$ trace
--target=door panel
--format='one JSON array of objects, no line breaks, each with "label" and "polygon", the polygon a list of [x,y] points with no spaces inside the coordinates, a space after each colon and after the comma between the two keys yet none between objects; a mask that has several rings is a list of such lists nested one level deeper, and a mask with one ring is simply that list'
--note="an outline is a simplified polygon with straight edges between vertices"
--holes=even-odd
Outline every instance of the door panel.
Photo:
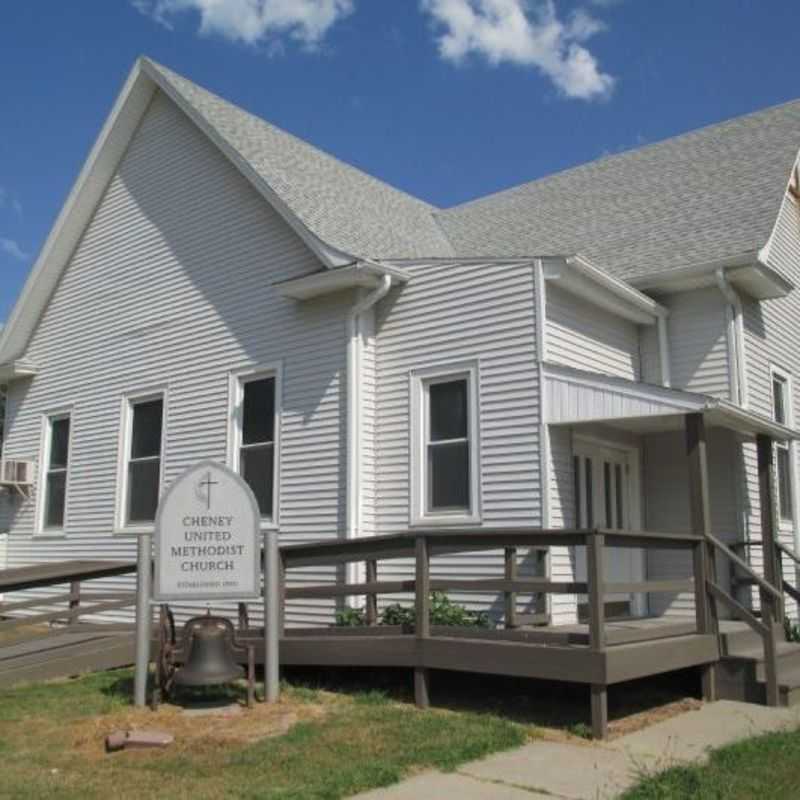
[{"label": "door panel", "polygon": [[[573,461],[575,492],[576,525],[580,528],[606,528],[614,530],[630,530],[632,526],[633,495],[631,486],[638,486],[638,480],[633,480],[631,460],[628,452],[577,441],[575,445]],[[609,582],[629,582],[642,580],[644,575],[642,550],[630,548],[606,548],[605,579]],[[644,599],[641,595],[616,594],[605,596],[609,612],[615,616],[640,615],[645,614]],[[585,547],[579,547],[575,549],[576,567],[576,581],[586,581],[586,558]],[[579,602],[586,602],[585,596]]]}]

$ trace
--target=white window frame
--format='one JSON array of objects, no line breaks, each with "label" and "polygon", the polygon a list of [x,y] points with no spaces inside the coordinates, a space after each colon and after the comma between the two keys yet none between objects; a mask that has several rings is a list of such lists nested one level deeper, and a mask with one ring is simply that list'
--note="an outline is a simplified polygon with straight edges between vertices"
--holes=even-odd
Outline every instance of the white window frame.
[{"label": "white window frame", "polygon": [[[70,406],[42,414],[42,420],[40,442],[40,459],[38,467],[38,485],[35,524],[35,536],[40,537],[63,537],[67,526],[68,498],[73,447],[74,421],[73,407]],[[47,486],[52,440],[52,423],[63,419],[69,419],[70,423],[68,445],[67,465],[66,470],[64,520],[62,526],[57,528],[45,526]]]},{"label": "white window frame", "polygon": [[231,371],[229,377],[229,392],[227,454],[227,466],[239,475],[241,466],[240,459],[242,439],[244,387],[248,383],[263,379],[273,378],[275,382],[273,460],[273,512],[271,517],[262,517],[260,524],[261,530],[277,530],[279,525],[280,509],[280,486],[282,399],[282,382],[283,365],[281,361],[276,363],[245,368]]},{"label": "white window frame", "polygon": [[[410,526],[457,526],[482,524],[479,391],[479,365],[477,360],[439,365],[410,371],[411,424],[410,429],[411,468],[410,473]],[[467,411],[470,477],[470,510],[432,511],[427,510],[428,463],[427,452],[430,408],[428,388],[433,384],[449,382],[457,380],[467,380]]]},{"label": "white window frame", "polygon": [[[777,505],[776,509],[779,529],[792,532],[796,527],[798,519],[798,502],[796,456],[795,442],[781,442],[775,441],[774,446],[776,451],[775,458],[775,485],[777,497]],[[779,381],[784,384],[784,411],[785,419],[781,424],[790,428],[794,428],[793,393],[793,386],[791,373],[771,363],[770,368],[770,400],[773,420],[777,421],[775,413],[774,400],[774,382]],[[777,453],[779,449],[788,452],[791,518],[784,518],[781,513],[780,502],[780,485]]]},{"label": "white window frame", "polygon": [[165,387],[145,391],[128,393],[124,395],[121,402],[120,433],[118,449],[117,488],[115,506],[115,534],[130,535],[153,532],[155,528],[155,521],[146,523],[129,524],[127,520],[128,486],[130,455],[132,440],[133,409],[137,405],[156,400],[162,400],[162,429],[159,471],[159,499],[163,492],[165,471],[168,410],[168,393]]}]

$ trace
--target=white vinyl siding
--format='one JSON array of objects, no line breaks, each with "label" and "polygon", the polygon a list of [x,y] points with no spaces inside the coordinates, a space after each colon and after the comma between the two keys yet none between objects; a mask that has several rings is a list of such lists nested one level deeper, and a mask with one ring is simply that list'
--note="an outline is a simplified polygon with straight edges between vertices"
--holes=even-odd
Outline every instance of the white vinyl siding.
[{"label": "white vinyl siding", "polygon": [[[541,494],[539,486],[539,393],[535,335],[533,267],[529,263],[494,265],[479,263],[402,265],[413,275],[410,283],[393,292],[381,303],[377,317],[377,403],[375,492],[377,497],[376,532],[382,534],[406,530],[410,521],[410,376],[414,370],[468,361],[479,363],[479,449],[480,453],[482,528],[539,526],[541,522]],[[434,558],[434,574],[458,574],[467,577],[496,577],[502,574],[503,554],[496,552]],[[453,597],[478,607],[488,600],[494,613],[502,609],[502,598],[491,596],[484,599],[453,593]],[[381,568],[381,576],[411,574],[409,563],[389,562]],[[535,558],[524,558],[521,571],[538,569]]]},{"label": "white vinyl siding", "polygon": [[[688,532],[690,528],[688,471],[684,431],[648,435],[643,437],[643,489],[646,529],[657,531]],[[741,501],[739,487],[741,472],[740,446],[734,433],[725,429],[708,428],[707,445],[712,532],[726,543],[741,540]],[[691,576],[691,564],[689,555],[680,551],[652,550],[647,555],[647,578],[654,580],[682,579]],[[661,593],[650,596],[650,613],[687,617],[694,615],[694,597],[689,593],[678,594]],[[729,562],[720,560],[718,564],[718,582],[728,591],[729,584]]]},{"label": "white vinyl siding", "polygon": [[[341,388],[346,366],[345,315],[353,300],[348,293],[300,304],[280,297],[271,284],[320,270],[321,264],[296,235],[199,131],[163,95],[156,95],[41,320],[26,355],[41,369],[38,377],[10,385],[6,456],[36,459],[43,413],[74,397],[77,420],[71,455],[69,508],[64,541],[37,542],[33,537],[35,502],[14,499],[8,565],[82,558],[135,559],[135,539],[113,535],[122,398],[153,386],[167,387],[169,402],[165,412],[164,487],[201,458],[225,460],[228,440],[229,376],[232,371],[284,361],[281,431],[281,541],[296,542],[344,535],[344,394]],[[289,603],[290,621],[330,622],[331,602],[310,600]],[[336,570],[310,569],[302,576],[311,581],[334,580]],[[106,580],[106,586],[131,586],[129,578]]]},{"label": "white vinyl siding", "polygon": [[[786,297],[760,302],[743,296],[750,408],[757,413],[772,417],[771,367],[775,365],[794,378],[788,410],[790,419],[796,423],[799,418],[800,402],[796,377],[800,372],[800,354],[797,343],[800,326],[800,289],[795,288]],[[766,250],[766,263],[796,286],[800,286],[800,205],[787,194],[783,199],[776,224]],[[745,445],[744,450],[746,473],[746,513],[747,533],[750,538],[760,539],[760,508],[756,454],[754,445]],[[796,443],[791,447],[794,469],[793,489],[794,494],[793,523],[780,525],[779,539],[792,548],[800,548],[800,521],[797,508],[798,447]],[[794,567],[787,557],[784,561],[786,579],[796,586]],[[753,548],[752,552],[757,569],[762,570],[761,548]],[[796,619],[797,611],[795,603],[787,598],[787,612]],[[757,592],[753,601],[757,604]]]},{"label": "white vinyl siding", "polygon": [[636,380],[640,379],[639,348],[639,333],[636,325],[548,282],[546,289],[546,313],[547,361],[581,369]]},{"label": "white vinyl siding", "polygon": [[[730,394],[725,308],[724,298],[716,287],[658,296],[658,299],[669,311],[668,323],[670,355],[671,387],[728,399]],[[652,368],[648,367],[648,373],[652,378]],[[653,358],[647,360],[652,364]]]}]

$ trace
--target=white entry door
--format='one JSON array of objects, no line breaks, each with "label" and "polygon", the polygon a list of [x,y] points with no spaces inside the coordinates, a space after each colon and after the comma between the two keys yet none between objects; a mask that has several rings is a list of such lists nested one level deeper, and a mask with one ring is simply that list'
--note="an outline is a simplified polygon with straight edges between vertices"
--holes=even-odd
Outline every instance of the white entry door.
[{"label": "white entry door", "polygon": [[[603,528],[621,530],[640,528],[637,494],[639,489],[638,460],[633,452],[576,440],[573,453],[576,523],[579,528]],[[644,580],[644,553],[639,548],[606,548],[605,578],[607,582],[634,582]],[[614,615],[627,616],[643,616],[646,612],[646,602],[644,594],[606,595],[606,602]],[[576,552],[576,581],[586,581],[586,547],[577,547]]]}]

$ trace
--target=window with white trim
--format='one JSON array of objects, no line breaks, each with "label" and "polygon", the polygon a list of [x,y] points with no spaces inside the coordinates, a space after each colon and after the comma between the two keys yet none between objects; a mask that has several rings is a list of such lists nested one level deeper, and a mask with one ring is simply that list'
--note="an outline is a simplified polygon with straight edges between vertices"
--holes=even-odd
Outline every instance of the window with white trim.
[{"label": "window with white trim", "polygon": [[273,523],[276,518],[277,473],[278,387],[279,382],[277,371],[245,373],[236,377],[234,402],[235,406],[233,445],[233,465],[252,489],[258,504],[263,524]]},{"label": "window with white trim", "polygon": [[49,417],[46,422],[45,450],[43,456],[44,469],[42,481],[42,503],[40,515],[41,523],[39,527],[44,532],[63,531],[65,516],[68,468],[69,464],[70,436],[71,418],[69,414],[60,414]]},{"label": "window with white trim", "polygon": [[415,491],[412,500],[412,519],[418,522],[435,521],[458,523],[479,521],[479,469],[477,423],[477,369],[472,365],[465,369],[454,371],[421,371],[415,374],[416,386],[415,419],[413,424],[417,446],[413,471]]},{"label": "window with white trim", "polygon": [[[788,442],[775,442],[775,452],[778,504],[781,522],[791,522],[793,518],[793,493],[792,488],[793,474],[791,454],[792,450]],[[791,381],[789,375],[773,367],[771,371],[773,418],[777,423],[787,426],[791,426]]]},{"label": "window with white trim", "polygon": [[129,401],[128,428],[125,468],[125,492],[123,520],[126,527],[146,525],[154,522],[159,501],[161,485],[164,407],[164,395],[159,395]]}]

